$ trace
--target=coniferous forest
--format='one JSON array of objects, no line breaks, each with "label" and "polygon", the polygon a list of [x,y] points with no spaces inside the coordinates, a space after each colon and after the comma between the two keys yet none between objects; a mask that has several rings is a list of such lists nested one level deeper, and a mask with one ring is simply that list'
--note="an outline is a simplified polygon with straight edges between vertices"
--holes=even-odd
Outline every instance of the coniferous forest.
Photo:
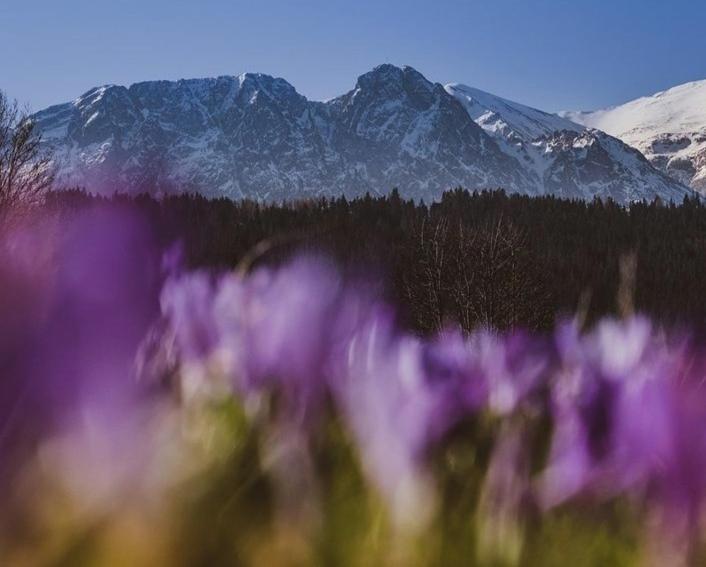
[{"label": "coniferous forest", "polygon": [[185,195],[156,200],[147,196],[98,198],[76,190],[52,194],[49,206],[66,211],[109,201],[140,211],[163,244],[182,243],[188,267],[226,269],[257,263],[278,263],[296,253],[307,252],[329,256],[345,271],[371,279],[394,305],[399,306],[401,319],[409,329],[425,334],[442,329],[447,324],[459,324],[467,331],[479,326],[503,329],[518,327],[543,331],[553,328],[557,318],[579,315],[589,324],[605,315],[641,312],[668,326],[685,326],[696,332],[706,329],[706,207],[697,198],[679,204],[637,203],[628,208],[598,200],[590,202],[508,195],[502,191],[474,193],[459,189],[447,192],[439,203],[428,204],[402,200],[394,190],[389,197],[311,201],[277,205]]}]

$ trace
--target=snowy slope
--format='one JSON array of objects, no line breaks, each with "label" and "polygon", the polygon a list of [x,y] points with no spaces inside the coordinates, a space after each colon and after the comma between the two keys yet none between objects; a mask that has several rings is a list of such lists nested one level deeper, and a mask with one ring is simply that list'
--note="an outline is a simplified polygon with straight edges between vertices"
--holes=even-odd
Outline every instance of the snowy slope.
[{"label": "snowy slope", "polygon": [[285,80],[255,73],[206,79],[141,82],[128,87],[109,85],[93,89],[73,101],[46,109],[33,116],[55,155],[62,186],[81,186],[98,193],[128,192],[161,195],[192,190],[210,197],[249,198],[268,201],[327,196],[386,193],[397,187],[403,196],[434,201],[446,190],[461,186],[471,190],[502,187],[508,191],[534,195],[550,193],[575,198],[611,197],[621,202],[655,198],[680,200],[688,189],[652,168],[640,155],[606,135],[593,133],[564,119],[466,87],[433,83],[411,67],[380,66],[359,77],[352,91],[326,102],[309,101]]},{"label": "snowy slope", "polygon": [[520,104],[465,85],[451,84],[445,87],[466,109],[472,119],[498,141],[501,148],[519,161],[536,176],[545,193],[571,198],[610,197],[622,203],[645,199],[650,200],[657,194],[667,200],[680,201],[685,193],[684,188],[653,168],[639,152],[605,133],[582,126],[565,118]]},{"label": "snowy slope", "polygon": [[506,138],[516,138],[526,140],[532,140],[557,131],[566,130],[579,132],[585,130],[581,126],[567,119],[508,100],[469,86],[451,83],[445,86],[447,91],[461,101],[473,120],[490,133],[499,134]]},{"label": "snowy slope", "polygon": [[657,167],[682,182],[706,194],[706,80],[685,84],[611,108],[589,112],[562,112],[561,116],[590,127],[599,129],[618,138],[638,149]]}]

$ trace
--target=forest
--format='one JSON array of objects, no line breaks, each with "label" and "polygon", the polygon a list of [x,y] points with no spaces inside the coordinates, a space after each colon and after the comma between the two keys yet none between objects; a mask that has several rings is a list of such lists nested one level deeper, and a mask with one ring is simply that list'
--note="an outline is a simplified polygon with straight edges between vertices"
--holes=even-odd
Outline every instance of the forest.
[{"label": "forest", "polygon": [[139,211],[164,247],[181,242],[189,268],[233,269],[242,264],[277,263],[296,254],[311,253],[333,258],[340,269],[374,283],[391,303],[399,307],[401,321],[411,330],[427,335],[455,323],[467,331],[480,326],[504,330],[517,327],[535,331],[549,331],[558,319],[579,315],[588,324],[610,314],[642,313],[670,327],[687,327],[698,334],[706,328],[706,207],[697,197],[678,204],[636,203],[627,209],[609,201],[570,201],[549,197],[533,198],[496,191],[479,193],[458,189],[445,193],[440,202],[428,204],[402,200],[396,191],[385,197],[309,201],[286,204],[264,204],[248,201],[210,200],[194,195],[173,196],[158,200],[146,196],[101,198],[76,190],[50,194],[48,208],[64,212],[111,202]]}]

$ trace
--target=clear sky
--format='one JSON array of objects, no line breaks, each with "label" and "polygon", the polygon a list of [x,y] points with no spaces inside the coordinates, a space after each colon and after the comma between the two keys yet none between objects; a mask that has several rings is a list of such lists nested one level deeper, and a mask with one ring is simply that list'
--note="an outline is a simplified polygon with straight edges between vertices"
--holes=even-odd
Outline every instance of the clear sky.
[{"label": "clear sky", "polygon": [[0,0],[0,89],[37,110],[51,104],[70,100],[93,86],[107,83],[126,84],[142,80],[189,78],[257,71],[283,77],[310,99],[326,99],[343,93],[353,87],[356,77],[383,62],[412,65],[434,82],[460,82],[546,110],[591,109],[621,102],[691,80],[706,79],[706,0],[350,0]]}]

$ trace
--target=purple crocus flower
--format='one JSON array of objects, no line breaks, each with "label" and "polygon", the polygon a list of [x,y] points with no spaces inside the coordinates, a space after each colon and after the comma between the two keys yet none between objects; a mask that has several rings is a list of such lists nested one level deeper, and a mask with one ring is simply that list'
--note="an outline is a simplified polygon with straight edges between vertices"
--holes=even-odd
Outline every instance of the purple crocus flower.
[{"label": "purple crocus flower", "polygon": [[644,488],[671,454],[673,447],[673,405],[671,381],[679,358],[656,338],[648,321],[640,316],[622,322],[606,320],[587,336],[581,338],[573,325],[562,325],[557,334],[557,344],[562,364],[552,384],[552,404],[555,423],[555,431],[549,465],[543,483],[545,505],[556,504],[585,489],[609,494],[624,490]]},{"label": "purple crocus flower", "polygon": [[470,336],[468,348],[473,357],[473,364],[480,375],[484,376],[487,392],[487,405],[489,410],[500,415],[507,415],[515,411],[537,388],[544,373],[548,369],[549,361],[546,350],[541,342],[531,339],[526,333],[519,331],[503,336],[488,330],[480,330]]},{"label": "purple crocus flower", "polygon": [[322,402],[326,387],[324,373],[330,353],[338,306],[343,288],[337,272],[327,263],[319,258],[301,257],[280,268],[260,268],[247,277],[232,273],[213,279],[204,273],[178,276],[167,281],[162,296],[162,308],[171,323],[184,359],[229,376],[238,394],[246,397],[279,388],[284,395],[283,411],[289,413],[289,418],[301,423],[311,420]]},{"label": "purple crocus flower", "polygon": [[182,275],[167,280],[163,288],[160,300],[162,307],[162,311],[168,315],[182,356],[187,360],[197,361],[205,359],[212,352],[219,340],[218,331],[215,321],[214,304],[215,286],[212,277],[204,272],[196,272],[189,274]]},{"label": "purple crocus flower", "polygon": [[[133,374],[134,359],[139,345],[157,312],[158,274],[158,255],[146,224],[139,218],[125,212],[98,207],[63,217],[64,225],[56,226],[51,218],[34,218],[32,230],[45,238],[24,240],[21,247],[24,258],[16,264],[27,293],[35,294],[31,303],[17,302],[2,307],[3,322],[16,317],[26,325],[9,343],[4,332],[0,350],[14,361],[4,369],[3,384],[21,384],[22,390],[5,399],[15,409],[3,413],[1,446],[13,448],[15,464],[31,461],[36,450],[41,453],[65,439],[61,453],[70,456],[64,470],[82,470],[83,492],[88,495],[101,478],[88,462],[82,462],[80,447],[88,438],[97,443],[95,454],[102,454],[116,471],[140,455],[141,437],[133,426],[145,399],[145,393]],[[14,280],[4,272],[0,278],[3,286]],[[33,258],[37,263],[27,268],[27,258]],[[45,257],[48,268],[37,259]]]},{"label": "purple crocus flower", "polygon": [[488,379],[468,341],[458,329],[447,329],[437,337],[427,342],[422,350],[422,360],[427,389],[436,401],[434,408],[435,415],[428,422],[430,440],[440,440],[447,431],[466,416],[471,416],[485,409],[488,398]]},{"label": "purple crocus flower", "polygon": [[[425,462],[430,449],[460,420],[486,410],[502,420],[534,417],[546,390],[555,426],[548,465],[540,480],[540,498],[545,507],[556,505],[583,491],[607,497],[621,491],[647,498],[662,510],[689,508],[691,517],[701,510],[705,488],[699,477],[706,442],[697,459],[686,450],[686,431],[703,422],[701,414],[682,413],[683,402],[676,379],[685,354],[680,344],[667,344],[643,317],[623,321],[605,320],[589,333],[582,336],[574,324],[559,325],[553,345],[522,332],[501,334],[482,329],[467,337],[450,329],[430,341],[411,336],[397,329],[392,311],[363,287],[347,285],[327,261],[305,256],[278,268],[261,268],[247,276],[226,273],[215,279],[205,274],[173,275],[162,293],[162,309],[171,322],[182,356],[182,374],[189,374],[190,365],[199,371],[200,380],[208,374],[225,375],[241,398],[273,393],[279,402],[278,428],[294,427],[296,435],[316,422],[329,392],[359,450],[364,471],[388,503],[397,523],[429,519],[434,502]],[[505,460],[500,449],[489,478],[502,479]],[[507,446],[517,448],[518,433]],[[305,448],[306,434],[295,445]]]},{"label": "purple crocus flower", "polygon": [[[45,418],[50,408],[40,403],[44,396],[39,381],[34,380],[28,371],[29,362],[35,354],[35,347],[47,322],[52,305],[51,292],[54,278],[50,260],[54,253],[55,240],[49,223],[38,218],[35,230],[26,225],[2,227],[0,242],[0,365],[2,372],[0,383],[0,480],[11,464],[10,454],[18,450],[26,440],[30,445],[34,437],[48,425]],[[37,416],[30,421],[27,417],[32,414]],[[7,482],[0,482],[0,487],[8,486]]]},{"label": "purple crocus flower", "polygon": [[706,503],[706,422],[706,391],[703,386],[704,380],[704,362],[684,355],[682,371],[674,375],[679,377],[679,382],[672,382],[670,423],[670,453],[656,468],[650,499],[650,504],[657,515],[662,533],[669,536],[674,540],[685,542],[698,542],[703,526],[704,507]]},{"label": "purple crocus flower", "polygon": [[259,381],[276,378],[286,397],[288,410],[298,422],[309,421],[320,406],[325,390],[324,372],[331,349],[331,335],[342,291],[342,283],[337,273],[329,264],[318,258],[302,257],[277,270],[259,270],[248,283],[247,325],[248,369],[252,379]]},{"label": "purple crocus flower", "polygon": [[382,306],[372,310],[349,340],[342,367],[332,380],[332,386],[337,404],[360,450],[364,470],[386,500],[397,524],[410,528],[423,526],[430,517],[433,509],[433,500],[424,465],[424,458],[430,443],[444,428],[449,421],[449,415],[443,412],[448,403],[448,391],[438,383],[438,377],[430,379],[425,345],[419,339],[400,334],[395,327],[391,312]]}]

